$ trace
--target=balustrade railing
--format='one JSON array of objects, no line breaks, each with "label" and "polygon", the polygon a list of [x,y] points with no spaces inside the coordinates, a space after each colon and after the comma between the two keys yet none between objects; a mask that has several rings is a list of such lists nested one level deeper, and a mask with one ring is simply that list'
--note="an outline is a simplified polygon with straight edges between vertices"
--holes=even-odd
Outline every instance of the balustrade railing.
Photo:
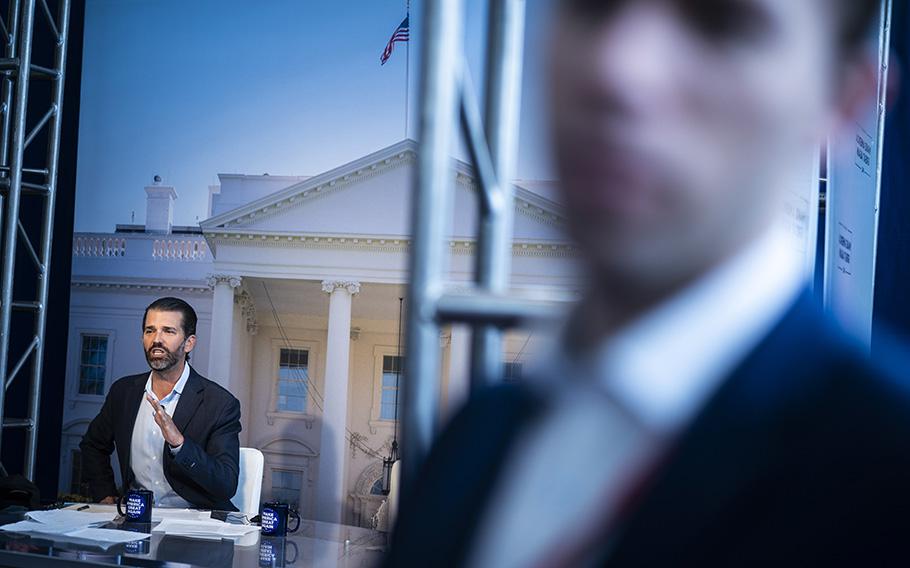
[{"label": "balustrade railing", "polygon": [[176,261],[195,261],[208,260],[209,256],[207,244],[204,240],[190,239],[162,239],[153,241],[152,256],[153,260]]},{"label": "balustrade railing", "polygon": [[121,237],[107,236],[80,236],[76,235],[73,241],[73,255],[81,257],[123,257],[126,253],[126,239]]},{"label": "balustrade railing", "polygon": [[100,258],[129,257],[133,259],[150,259],[156,261],[171,261],[184,262],[207,261],[212,259],[207,243],[202,238],[161,238],[152,240],[147,238],[134,238],[111,235],[100,235],[76,234],[73,241],[73,257]]}]

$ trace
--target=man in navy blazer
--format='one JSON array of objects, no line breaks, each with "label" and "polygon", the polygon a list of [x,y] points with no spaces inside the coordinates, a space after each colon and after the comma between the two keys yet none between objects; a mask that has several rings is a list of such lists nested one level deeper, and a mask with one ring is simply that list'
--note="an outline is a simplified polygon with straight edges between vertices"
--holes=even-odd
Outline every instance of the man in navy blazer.
[{"label": "man in navy blazer", "polygon": [[483,567],[879,565],[909,552],[910,390],[898,348],[875,361],[822,315],[807,288],[805,269],[780,221],[789,186],[811,150],[840,127],[853,127],[852,115],[870,98],[874,62],[865,48],[867,33],[880,4],[877,0],[557,0],[550,39],[549,75],[553,145],[571,232],[584,253],[588,288],[580,305],[568,319],[559,346],[525,385],[496,387],[472,399],[441,435],[414,486],[406,487],[386,564]]},{"label": "man in navy blazer", "polygon": [[124,489],[141,488],[153,491],[156,506],[196,508],[236,511],[230,500],[237,490],[239,470],[240,403],[225,389],[197,373],[189,364],[190,353],[195,346],[196,313],[189,304],[177,298],[160,298],[147,307],[143,320],[143,347],[152,372],[123,377],[113,384],[98,415],[90,424],[81,444],[83,476],[88,482],[92,498],[103,503],[113,503],[119,494],[110,463],[110,456],[116,448]]}]

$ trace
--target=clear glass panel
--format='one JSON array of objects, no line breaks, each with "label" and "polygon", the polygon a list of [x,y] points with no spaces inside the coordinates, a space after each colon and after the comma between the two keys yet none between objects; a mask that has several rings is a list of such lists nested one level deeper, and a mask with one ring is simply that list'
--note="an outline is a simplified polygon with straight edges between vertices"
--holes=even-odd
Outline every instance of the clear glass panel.
[{"label": "clear glass panel", "polygon": [[305,405],[306,399],[301,397],[289,396],[286,399],[286,406],[285,410],[293,412],[299,412],[303,413],[305,410]]},{"label": "clear glass panel", "polygon": [[387,420],[396,420],[396,407],[394,403],[382,403],[381,406],[380,419]]},{"label": "clear glass panel", "polygon": [[79,371],[79,394],[103,394],[104,380],[106,373],[106,356],[108,341],[107,336],[83,335],[80,357],[81,363]]},{"label": "clear glass panel", "polygon": [[399,376],[394,373],[384,373],[382,379],[383,387],[396,388],[398,385]]},{"label": "clear glass panel", "polygon": [[278,410],[283,411],[304,413],[306,409],[306,397],[293,396],[289,395],[280,395],[278,398]]},{"label": "clear glass panel", "polygon": [[292,412],[305,412],[308,389],[308,372],[307,367],[308,351],[299,349],[290,349],[282,348],[280,352],[278,373],[279,377],[277,410]]}]

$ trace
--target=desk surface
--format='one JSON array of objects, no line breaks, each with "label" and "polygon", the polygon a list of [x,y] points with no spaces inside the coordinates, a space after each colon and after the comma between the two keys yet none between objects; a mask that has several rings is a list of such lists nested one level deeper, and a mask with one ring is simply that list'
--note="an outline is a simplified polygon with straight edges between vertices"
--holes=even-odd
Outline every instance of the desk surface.
[{"label": "desk surface", "polygon": [[265,537],[258,534],[254,545],[240,546],[229,540],[213,541],[152,533],[149,539],[111,546],[107,548],[77,544],[38,535],[0,532],[0,566],[17,567],[115,565],[176,568],[190,566],[220,568],[274,567],[280,568],[285,566],[343,568],[371,567],[376,565],[386,545],[386,533],[362,528],[303,519],[299,530],[286,538]]}]

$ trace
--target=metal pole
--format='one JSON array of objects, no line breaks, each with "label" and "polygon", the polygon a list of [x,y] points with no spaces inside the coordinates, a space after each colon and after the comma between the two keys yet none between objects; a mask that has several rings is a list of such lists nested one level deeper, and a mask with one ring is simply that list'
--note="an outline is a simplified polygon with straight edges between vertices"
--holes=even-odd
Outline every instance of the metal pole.
[{"label": "metal pole", "polygon": [[[13,98],[13,71],[6,71],[4,75],[2,91],[3,110],[2,121],[2,129],[0,129],[0,165],[9,166],[9,143]],[[8,11],[8,19],[9,31],[8,42],[4,49],[5,59],[12,61],[17,56],[20,0],[11,0]]]},{"label": "metal pole", "polygon": [[467,294],[445,294],[437,302],[437,318],[440,323],[465,323],[474,324],[483,323],[494,326],[499,329],[514,328],[535,324],[540,325],[546,324],[557,325],[564,315],[566,309],[558,303],[550,301],[538,301],[511,297],[505,294],[490,294],[482,292],[475,292]]},{"label": "metal pole", "polygon": [[[525,5],[524,0],[490,0],[489,7],[487,70],[485,97],[485,126],[487,145],[497,181],[496,187],[483,187],[483,192],[497,192],[497,198],[487,200],[498,207],[481,207],[480,212],[475,278],[479,288],[490,293],[506,293],[509,283],[513,218],[513,193],[512,186],[517,150],[519,110],[520,106]],[[474,326],[472,338],[471,380],[472,390],[476,390],[491,382],[499,382],[503,373],[502,354],[502,331],[494,325],[483,323]]]},{"label": "metal pole", "polygon": [[402,391],[402,488],[411,487],[429,450],[438,424],[440,387],[439,382],[440,366],[439,325],[436,320],[436,301],[441,292],[444,263],[447,259],[445,245],[453,179],[450,167],[450,146],[455,130],[458,88],[456,74],[461,61],[462,5],[461,0],[428,0],[424,5],[423,46],[419,138],[421,146],[417,161],[412,212],[413,241],[410,262],[410,279],[405,382]]},{"label": "metal pole", "polygon": [[[879,217],[884,154],[888,85],[891,45],[891,26],[893,9],[892,0],[883,0],[880,15],[881,20],[879,34],[879,79],[877,95],[878,108],[876,140],[876,165],[875,174],[876,180],[874,212],[874,224],[872,250],[872,261],[871,272],[873,276],[873,286],[877,262],[877,252],[879,228]],[[868,342],[867,349],[871,349],[871,328],[867,332]],[[872,305],[874,305],[874,292],[873,294]]]},{"label": "metal pole", "polygon": [[58,73],[53,82],[53,106],[55,110],[48,128],[47,161],[49,193],[45,201],[40,251],[42,269],[38,276],[37,297],[38,310],[35,314],[35,333],[38,343],[33,359],[29,405],[29,416],[33,421],[34,426],[27,430],[25,465],[24,476],[32,480],[35,468],[37,444],[37,432],[39,420],[46,324],[47,306],[57,185],[60,137],[61,129],[69,22],[70,0],[60,0],[57,25],[59,32],[55,48],[54,65]]},{"label": "metal pole", "polygon": [[[15,100],[13,109],[10,182],[4,230],[3,257],[3,268],[0,277],[0,384],[5,385],[8,365],[13,284],[14,279],[18,221],[22,182],[27,103],[32,36],[35,7],[35,0],[24,0],[20,29],[21,33],[19,61],[19,68],[16,78]],[[0,388],[0,420],[4,416],[5,388]],[[2,436],[0,436],[0,447],[2,447]]]},{"label": "metal pole", "polygon": [[406,16],[408,19],[408,40],[406,43],[406,60],[405,83],[405,115],[404,138],[408,139],[409,121],[409,87],[410,51],[411,37],[413,28],[410,21],[410,0],[407,0],[406,5]]}]

